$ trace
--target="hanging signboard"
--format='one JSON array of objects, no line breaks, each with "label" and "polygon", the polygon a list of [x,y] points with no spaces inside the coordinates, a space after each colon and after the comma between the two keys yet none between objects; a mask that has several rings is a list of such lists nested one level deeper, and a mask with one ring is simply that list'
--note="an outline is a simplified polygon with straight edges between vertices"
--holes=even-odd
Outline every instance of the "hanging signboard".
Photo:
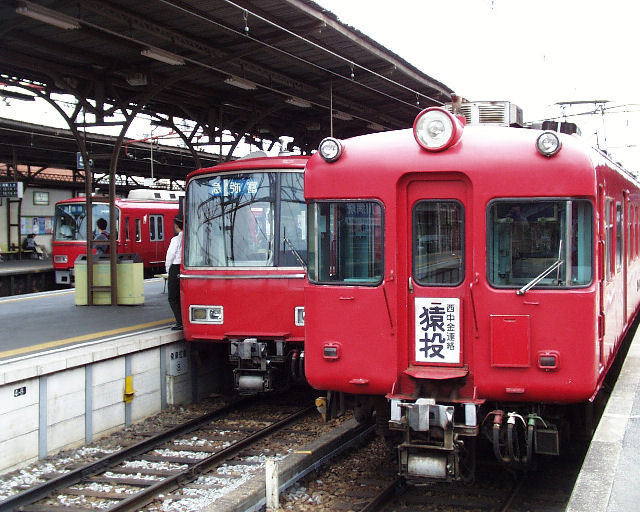
[{"label": "hanging signboard", "polygon": [[23,197],[23,182],[0,182],[0,197],[21,198]]}]

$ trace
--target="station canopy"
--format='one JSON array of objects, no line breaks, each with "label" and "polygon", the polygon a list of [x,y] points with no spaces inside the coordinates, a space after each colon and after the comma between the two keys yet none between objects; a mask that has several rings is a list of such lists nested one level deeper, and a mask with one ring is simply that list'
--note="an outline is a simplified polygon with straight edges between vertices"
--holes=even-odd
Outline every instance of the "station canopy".
[{"label": "station canopy", "polygon": [[[23,90],[16,96],[73,94],[85,115],[73,118],[75,128],[109,125],[118,111],[144,113],[157,117],[158,124],[179,129],[177,120],[191,120],[191,125],[183,130],[184,144],[229,156],[241,141],[259,144],[285,137],[293,138],[292,144],[307,152],[316,148],[319,141],[329,135],[344,138],[369,132],[410,127],[420,109],[450,101],[451,90],[357,30],[340,22],[335,15],[310,0],[151,0],[140,2],[117,0],[54,0],[22,1],[0,0],[0,96],[16,95],[16,85]],[[221,129],[232,136],[230,141],[221,139]]]}]

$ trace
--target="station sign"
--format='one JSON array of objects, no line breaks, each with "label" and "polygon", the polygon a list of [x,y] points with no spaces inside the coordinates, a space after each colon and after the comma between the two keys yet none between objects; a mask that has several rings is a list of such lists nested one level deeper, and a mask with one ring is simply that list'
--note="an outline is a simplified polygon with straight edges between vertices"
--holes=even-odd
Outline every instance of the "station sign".
[{"label": "station sign", "polygon": [[0,197],[13,198],[23,198],[23,182],[0,182]]}]

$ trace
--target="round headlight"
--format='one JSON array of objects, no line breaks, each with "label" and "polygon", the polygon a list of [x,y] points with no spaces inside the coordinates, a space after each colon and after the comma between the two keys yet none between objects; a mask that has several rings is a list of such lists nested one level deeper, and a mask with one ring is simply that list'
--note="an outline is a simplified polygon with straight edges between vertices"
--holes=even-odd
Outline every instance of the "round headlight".
[{"label": "round headlight", "polygon": [[413,129],[416,141],[425,149],[431,151],[440,151],[449,147],[459,140],[462,132],[462,125],[450,113],[443,109],[436,107],[432,107],[422,111],[416,118]]},{"label": "round headlight", "polygon": [[543,156],[550,157],[556,154],[561,148],[561,144],[559,138],[557,134],[553,132],[543,132],[538,138],[536,144],[538,150]]},{"label": "round headlight", "polygon": [[319,147],[319,152],[323,159],[327,162],[333,162],[339,159],[342,154],[343,150],[342,143],[338,140],[332,137],[327,137],[320,142]]}]

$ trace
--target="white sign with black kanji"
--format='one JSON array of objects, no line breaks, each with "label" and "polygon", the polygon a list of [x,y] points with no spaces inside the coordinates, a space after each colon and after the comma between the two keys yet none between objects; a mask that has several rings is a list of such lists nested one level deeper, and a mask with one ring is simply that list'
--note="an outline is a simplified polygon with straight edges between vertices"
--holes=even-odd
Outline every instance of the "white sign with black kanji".
[{"label": "white sign with black kanji", "polygon": [[460,298],[415,298],[415,362],[459,364],[461,355],[460,314]]}]

